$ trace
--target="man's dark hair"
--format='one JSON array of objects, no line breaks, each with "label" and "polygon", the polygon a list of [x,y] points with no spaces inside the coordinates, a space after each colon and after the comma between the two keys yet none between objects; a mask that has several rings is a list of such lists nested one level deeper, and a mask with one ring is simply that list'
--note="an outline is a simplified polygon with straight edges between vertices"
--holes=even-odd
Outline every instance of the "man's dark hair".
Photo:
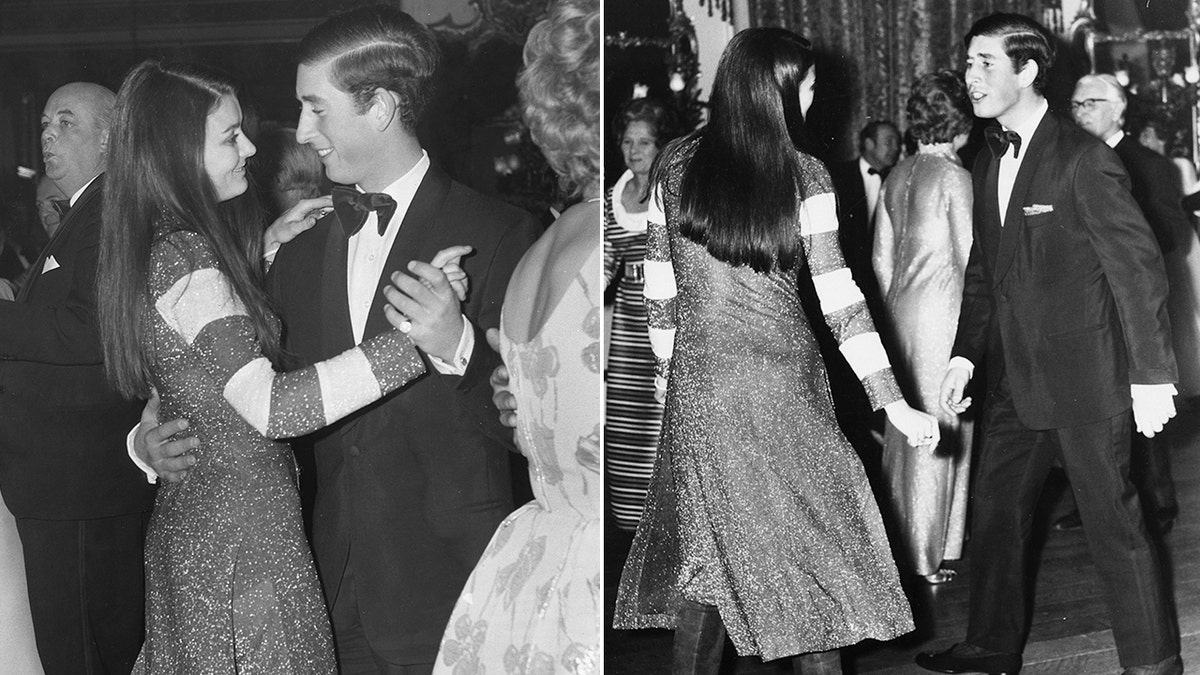
[{"label": "man's dark hair", "polygon": [[398,113],[405,129],[413,130],[432,94],[433,76],[439,63],[440,50],[430,29],[393,5],[378,4],[360,7],[336,14],[314,28],[301,41],[299,47],[300,64],[310,65],[332,59],[331,78],[337,88],[350,94],[359,113],[365,112],[376,90],[381,88],[399,95]]},{"label": "man's dark hair", "polygon": [[1038,73],[1033,83],[1033,91],[1043,95],[1048,73],[1055,60],[1057,48],[1055,38],[1046,28],[1036,21],[1023,15],[1008,13],[996,13],[980,19],[973,25],[964,38],[964,46],[969,48],[971,40],[977,36],[1000,38],[1006,55],[1011,59],[1014,71],[1018,71],[1031,59],[1038,66]]}]

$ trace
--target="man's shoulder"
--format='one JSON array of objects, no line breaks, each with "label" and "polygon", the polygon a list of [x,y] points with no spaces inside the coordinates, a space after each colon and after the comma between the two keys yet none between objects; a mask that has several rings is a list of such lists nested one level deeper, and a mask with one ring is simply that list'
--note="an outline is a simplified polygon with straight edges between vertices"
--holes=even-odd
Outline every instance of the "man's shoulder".
[{"label": "man's shoulder", "polygon": [[486,220],[496,225],[514,226],[527,221],[530,226],[534,224],[533,216],[529,212],[508,203],[498,198],[487,195],[456,180],[449,178],[449,189],[446,194],[444,205],[448,213],[454,213],[461,216],[468,216]]}]

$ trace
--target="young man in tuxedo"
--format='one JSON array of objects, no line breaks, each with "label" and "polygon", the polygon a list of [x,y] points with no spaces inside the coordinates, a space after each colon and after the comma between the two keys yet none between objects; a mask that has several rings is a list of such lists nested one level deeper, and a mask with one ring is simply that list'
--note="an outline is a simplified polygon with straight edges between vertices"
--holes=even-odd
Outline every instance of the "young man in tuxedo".
[{"label": "young man in tuxedo", "polygon": [[[436,326],[426,377],[301,442],[313,445],[317,468],[312,547],[330,610],[341,673],[430,673],[449,614],[468,576],[501,520],[513,510],[509,461],[513,434],[499,425],[488,377],[501,361],[485,340],[485,330],[498,326],[502,299],[513,268],[539,232],[531,215],[458,184],[432,163],[414,134],[439,60],[437,44],[427,28],[395,7],[375,4],[335,15],[309,32],[301,43],[295,95],[302,106],[296,139],[316,150],[331,181],[346,186],[334,189],[334,211],[278,250],[267,283],[284,325],[284,346],[298,368],[332,356],[390,327],[385,311],[391,275],[431,259],[440,249],[466,244],[475,250],[461,262],[471,287],[462,305],[444,283],[424,292],[412,308],[430,313]],[[162,475],[177,479],[188,464],[176,446],[160,445],[179,426],[169,422],[150,435],[149,462]]]},{"label": "young man in tuxedo", "polygon": [[64,85],[51,95],[43,112],[41,140],[47,176],[70,196],[69,207],[14,301],[0,301],[0,491],[15,517],[22,544],[32,614],[40,659],[48,675],[129,672],[142,643],[144,590],[142,557],[144,529],[154,492],[124,456],[125,431],[136,422],[141,403],[125,400],[107,385],[98,331],[94,322],[94,296],[109,122],[115,96],[101,85],[80,82]]},{"label": "young man in tuxedo", "polygon": [[1055,52],[1053,36],[1037,22],[1017,14],[996,14],[978,21],[967,35],[967,84],[975,115],[999,122],[986,133],[991,152],[982,153],[974,166],[975,237],[968,263],[958,331],[941,393],[943,409],[959,414],[971,403],[962,393],[980,359],[987,357],[989,378],[985,430],[973,491],[969,618],[966,640],[943,652],[918,654],[917,665],[938,672],[1017,673],[1029,623],[1026,556],[1034,508],[1054,459],[1060,460],[1072,482],[1088,544],[1104,585],[1119,659],[1126,675],[1174,675],[1182,672],[1177,627],[1155,548],[1149,539],[1136,493],[1129,480],[1131,415],[1140,434],[1155,435],[1173,414],[1176,372],[1166,305],[1167,286],[1158,244],[1129,190],[1129,178],[1116,153],[1089,133],[1050,113],[1042,89]]}]

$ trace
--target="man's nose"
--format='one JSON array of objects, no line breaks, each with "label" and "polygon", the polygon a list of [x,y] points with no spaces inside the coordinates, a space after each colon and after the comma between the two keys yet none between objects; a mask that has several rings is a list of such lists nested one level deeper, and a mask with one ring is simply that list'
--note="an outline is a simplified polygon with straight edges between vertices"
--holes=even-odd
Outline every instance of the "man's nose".
[{"label": "man's nose", "polygon": [[297,124],[296,135],[297,142],[301,144],[307,144],[313,139],[313,124],[311,120],[311,114],[302,110]]}]

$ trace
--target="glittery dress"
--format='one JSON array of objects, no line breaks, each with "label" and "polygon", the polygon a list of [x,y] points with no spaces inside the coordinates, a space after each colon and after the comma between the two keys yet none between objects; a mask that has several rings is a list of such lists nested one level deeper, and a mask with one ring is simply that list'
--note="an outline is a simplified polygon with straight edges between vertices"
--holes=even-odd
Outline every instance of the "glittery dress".
[{"label": "glittery dress", "polygon": [[532,297],[542,273],[527,264],[528,257],[517,267],[505,297],[499,348],[510,374],[510,387],[517,401],[517,443],[529,462],[531,484],[535,499],[515,511],[501,524],[465,586],[448,623],[434,671],[435,675],[481,675],[485,673],[573,673],[577,675],[599,675],[603,670],[601,655],[602,498],[600,432],[602,289],[599,283],[601,252],[598,236],[595,247],[539,330],[526,341],[516,339],[528,331],[520,317],[513,325],[511,307],[523,297]]},{"label": "glittery dress", "polygon": [[606,480],[612,519],[619,528],[633,531],[640,520],[658,445],[662,419],[662,405],[654,397],[654,357],[648,337],[646,309],[643,294],[643,265],[646,237],[646,213],[628,214],[621,204],[621,193],[634,174],[627,170],[606,195],[604,203],[604,258],[605,282],[609,285],[620,272],[616,288],[605,378],[605,424],[604,433]]},{"label": "glittery dress", "polygon": [[425,372],[411,340],[393,330],[331,359],[291,373],[277,373],[260,351],[251,323],[203,236],[162,224],[151,250],[149,289],[154,300],[142,309],[142,327],[152,355],[151,380],[161,397],[160,419],[186,418],[200,443],[196,464],[182,482],[160,485],[146,540],[146,638],[133,673],[334,673],[335,665],[327,614],[302,524],[295,461],[288,444],[271,439],[300,435],[321,428]]},{"label": "glittery dress", "polygon": [[[615,614],[616,628],[672,627],[679,597],[715,605],[739,654],[758,654],[765,660],[841,647],[869,638],[888,640],[913,629],[909,607],[900,586],[879,513],[858,456],[839,430],[818,345],[799,301],[796,271],[760,273],[720,261],[680,233],[677,219],[681,165],[694,150],[694,140],[671,160],[649,217],[645,291],[650,312],[650,335],[662,374],[669,373],[663,435],[645,510],[621,579]],[[826,321],[876,407],[900,399],[877,334],[838,247],[836,205],[828,175],[821,162],[802,154],[804,198],[797,221],[808,266],[798,274],[812,276]]]},{"label": "glittery dress", "polygon": [[25,574],[25,567],[21,543],[14,518],[6,506],[0,501],[0,662],[4,667],[3,672],[19,673],[23,675],[39,675],[43,672],[36,648]]},{"label": "glittery dress", "polygon": [[955,336],[964,283],[964,272],[972,241],[972,180],[949,144],[927,145],[894,167],[882,189],[877,217],[873,262],[897,349],[892,353],[895,368],[910,405],[938,417],[942,439],[934,452],[909,446],[903,434],[889,423],[884,436],[883,469],[896,536],[901,537],[902,565],[909,572],[925,575],[937,572],[943,560],[960,559],[964,537],[973,424],[941,411],[938,395]]}]

